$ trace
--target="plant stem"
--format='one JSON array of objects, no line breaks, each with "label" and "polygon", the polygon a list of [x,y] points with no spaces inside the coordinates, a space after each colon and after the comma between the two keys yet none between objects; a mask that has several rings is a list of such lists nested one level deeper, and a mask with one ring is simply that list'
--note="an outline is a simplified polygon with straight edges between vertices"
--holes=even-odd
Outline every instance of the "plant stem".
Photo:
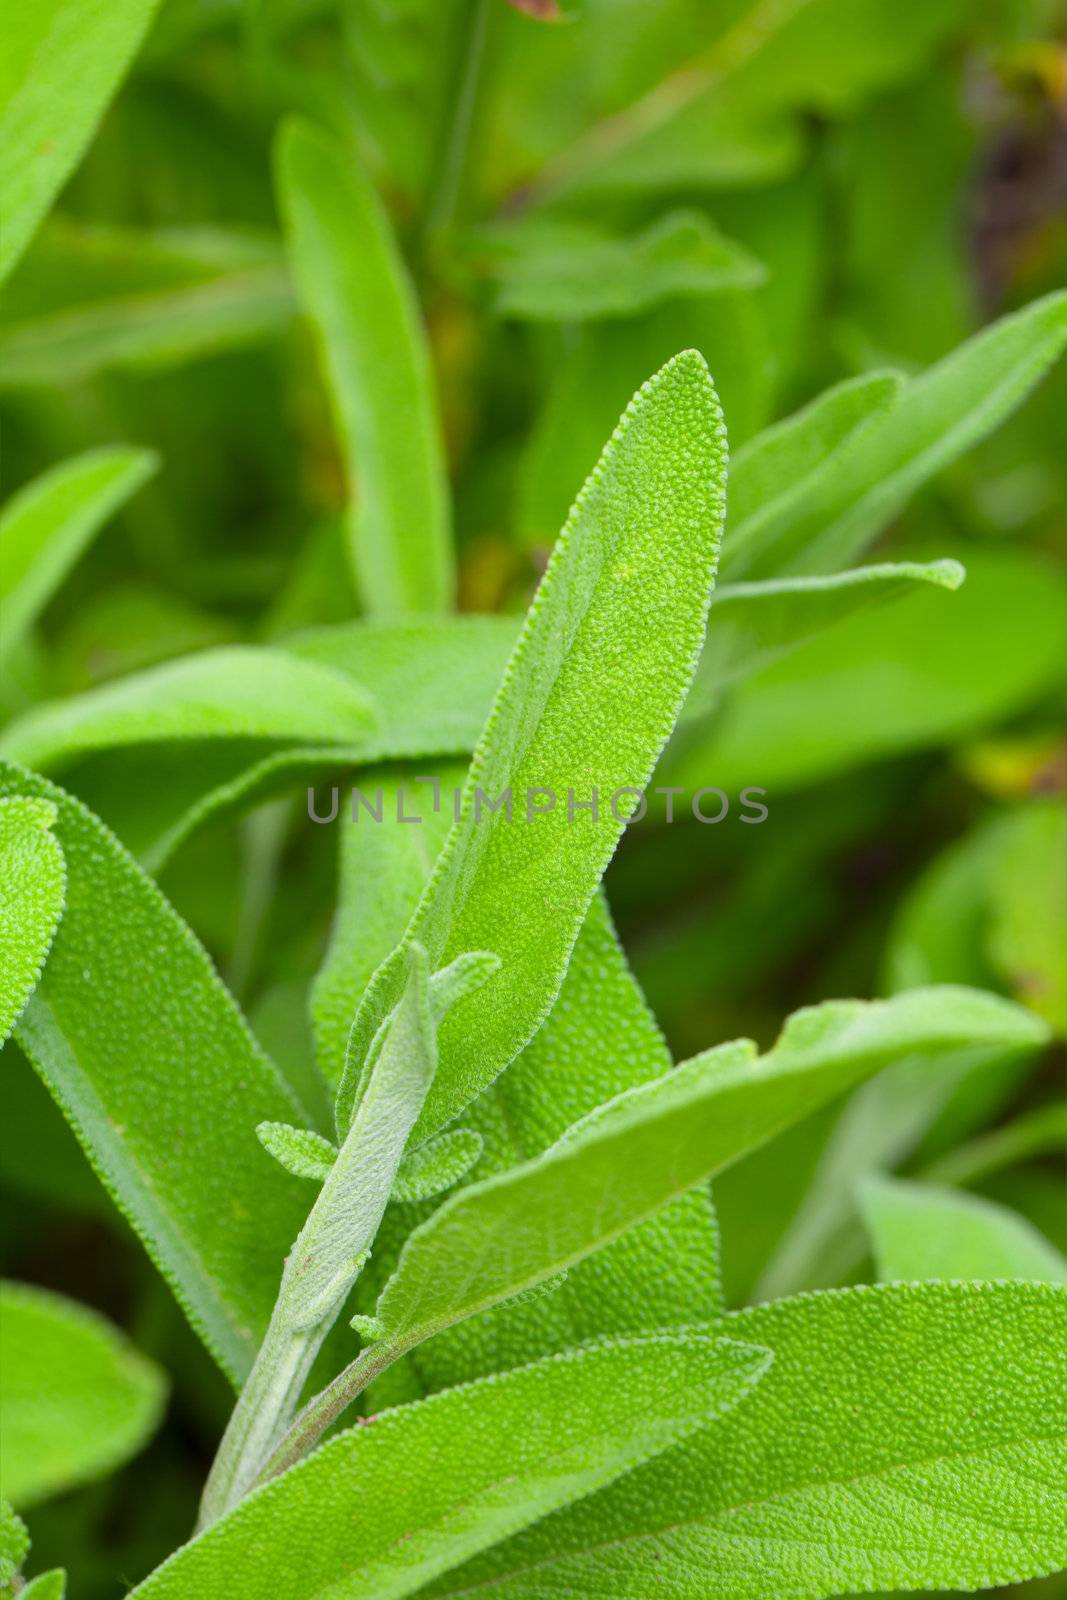
[{"label": "plant stem", "polygon": [[405,1352],[407,1345],[382,1344],[368,1347],[302,1410],[255,1480],[257,1487],[283,1472],[309,1453],[329,1427],[366,1388]]}]

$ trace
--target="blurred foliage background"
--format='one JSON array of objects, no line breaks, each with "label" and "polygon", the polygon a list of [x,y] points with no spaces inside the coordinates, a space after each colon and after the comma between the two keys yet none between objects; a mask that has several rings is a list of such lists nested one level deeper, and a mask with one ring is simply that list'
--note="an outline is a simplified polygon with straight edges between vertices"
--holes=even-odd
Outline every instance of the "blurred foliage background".
[{"label": "blurred foliage background", "polygon": [[[164,0],[145,46],[82,161],[7,284],[0,320],[0,398],[7,493],[90,446],[126,441],[159,452],[159,470],[107,524],[50,604],[3,687],[8,714],[214,644],[265,641],[360,614],[344,542],[345,477],[308,327],[297,317],[277,221],[270,149],[280,117],[295,111],[330,128],[373,176],[410,266],[428,328],[454,495],[459,602],[464,611],[521,611],[574,495],[633,389],[678,348],[703,350],[723,400],[733,450],[837,381],[881,367],[918,372],[987,322],[1067,281],[1067,12],[1047,0],[583,0],[579,16],[551,25],[505,0]],[[849,619],[723,694],[690,771],[733,794],[746,784],[766,789],[767,822],[635,826],[608,875],[609,896],[632,964],[677,1055],[746,1032],[768,1045],[785,1013],[808,1001],[942,980],[986,985],[1030,1003],[1063,1034],[1067,1009],[1063,701],[1067,371],[1061,366],[1002,428],[934,478],[879,537],[870,559],[956,556],[969,572],[957,594],[927,587]],[[228,1395],[31,1072],[11,1045],[5,1053],[3,1272],[69,1292],[108,1313],[175,1378],[166,1425],[137,1463],[136,1517],[122,1475],[34,1510],[35,1562],[69,1566],[74,1600],[118,1596],[187,1534]],[[872,1166],[939,1177],[1012,1204],[1065,1249],[1060,1061],[1034,1069],[977,1061],[953,1079],[884,1082],[751,1158],[717,1184],[731,1301],[863,1277],[870,1270],[847,1200],[854,1179]],[[289,792],[194,834],[162,870],[160,882],[206,943],[269,1048],[296,1077],[312,1070],[305,998],[329,937],[337,835],[307,826],[297,781]],[[162,772],[130,758],[128,785],[196,780],[195,744]],[[92,756],[61,778],[96,804]],[[1067,1594],[1055,1578],[1027,1593]]]}]

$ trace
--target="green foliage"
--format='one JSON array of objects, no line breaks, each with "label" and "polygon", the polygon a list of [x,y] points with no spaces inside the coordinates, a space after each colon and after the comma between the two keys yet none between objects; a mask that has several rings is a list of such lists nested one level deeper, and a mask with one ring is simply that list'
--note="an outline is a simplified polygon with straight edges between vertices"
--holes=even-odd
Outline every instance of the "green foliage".
[{"label": "green foliage", "polygon": [[0,279],[5,278],[26,246],[52,200],[83,153],[108,102],[142,41],[156,8],[156,0],[117,0],[113,3],[93,3],[88,9],[78,0],[44,0],[40,6],[16,8],[7,31],[6,64],[0,82],[0,206],[5,216],[4,242],[0,250]]},{"label": "green foliage", "polygon": [[64,907],[66,875],[62,850],[51,830],[57,818],[56,808],[49,801],[18,796],[0,800],[0,1044],[8,1038],[38,981]]},{"label": "green foliage", "polygon": [[0,1157],[5,1483],[30,1513],[0,1519],[2,1595],[81,1600],[500,1595],[501,1600],[758,1600],[1015,1587],[1052,1595],[1065,1548],[1063,1105],[1047,1047],[1065,1034],[1062,520],[1066,237],[1055,209],[1059,56],[1046,0],[902,7],[896,0],[455,0],[14,1],[1,70],[0,414],[11,493],[0,521],[0,992],[5,1130]]},{"label": "green foliage", "polygon": [[410,1594],[441,1572],[560,1505],[589,1493],[662,1451],[743,1400],[767,1362],[764,1350],[731,1339],[667,1333],[575,1351],[454,1389],[426,1402],[387,1411],[339,1436],[311,1459],[257,1492],[240,1508],[188,1546],[134,1592],[139,1600],[197,1600],[229,1591],[252,1600],[296,1600],[327,1587],[346,1600],[378,1600]]},{"label": "green foliage", "polygon": [[0,1322],[4,1354],[0,1367],[0,1401],[5,1491],[20,1508],[104,1475],[142,1448],[160,1422],[167,1384],[159,1368],[132,1349],[104,1319],[65,1297],[5,1280],[0,1287]]},{"label": "green foliage", "polygon": [[1067,1292],[1047,1285],[925,1285],[841,1291],[755,1307],[726,1319],[725,1332],[773,1351],[770,1372],[735,1414],[652,1467],[630,1475],[617,1487],[544,1523],[429,1590],[436,1599],[488,1584],[504,1600],[536,1600],[563,1592],[643,1600],[651,1583],[673,1600],[761,1600],[769,1591],[803,1600],[926,1585],[956,1589],[1005,1584],[1064,1564],[1064,1403],[1060,1349],[1067,1330]]},{"label": "green foliage", "polygon": [[431,371],[414,295],[375,190],[349,154],[307,123],[293,123],[283,129],[277,159],[280,196],[298,290],[317,337],[347,460],[351,556],[360,592],[369,614],[385,615],[446,609],[452,592],[448,501]]},{"label": "green foliage", "polygon": [[862,1192],[862,1206],[882,1279],[952,1278],[957,1279],[996,1279],[1015,1278],[1067,1283],[1067,1262],[1032,1225],[1006,1208],[980,1198],[920,1184],[882,1178],[867,1181]]},{"label": "green foliage", "polygon": [[[724,509],[725,443],[718,404],[702,359],[692,352],[678,357],[636,396],[575,505],[511,658],[469,770],[460,815],[408,930],[425,943],[435,967],[465,949],[493,950],[502,960],[501,973],[462,1014],[462,1025],[441,1030],[441,1065],[419,1125],[423,1136],[438,1129],[493,1079],[526,1043],[552,1004],[584,913],[681,706],[702,640]],[[338,1127],[345,1130],[365,1050],[396,994],[404,946],[375,975],[357,1014],[338,1100]],[[526,811],[526,826],[498,816],[489,828],[477,813],[506,795]],[[588,802],[596,795],[599,810],[584,825],[573,825],[567,811],[571,797]],[[545,901],[566,909],[547,925],[535,912]],[[626,682],[628,714],[619,715],[618,693]],[[574,795],[575,774],[581,773],[581,794]],[[550,809],[537,792],[554,795]]]}]

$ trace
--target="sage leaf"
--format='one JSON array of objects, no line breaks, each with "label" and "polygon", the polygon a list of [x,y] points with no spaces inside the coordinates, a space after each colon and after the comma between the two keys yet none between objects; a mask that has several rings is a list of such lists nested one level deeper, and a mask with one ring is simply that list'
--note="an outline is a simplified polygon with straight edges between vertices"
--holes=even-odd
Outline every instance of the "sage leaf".
[{"label": "sage leaf", "polygon": [[3,1449],[5,1494],[20,1508],[107,1474],[139,1451],[155,1431],[161,1417],[167,1386],[163,1372],[139,1353],[103,1317],[61,1295],[5,1280],[0,1286],[0,1439]]},{"label": "sage leaf", "polygon": [[429,357],[416,299],[382,203],[352,153],[308,123],[293,120],[284,126],[276,154],[279,195],[298,296],[316,335],[348,472],[350,537],[354,572],[367,611],[378,616],[447,609],[453,588],[448,488]]},{"label": "sage leaf", "polygon": [[393,1185],[392,1198],[400,1203],[416,1203],[432,1198],[454,1187],[467,1175],[477,1162],[483,1149],[482,1137],[474,1129],[457,1129],[444,1132],[406,1155],[399,1166]]},{"label": "sage leaf", "polygon": [[232,646],[201,652],[104,685],[77,698],[36,707],[0,736],[0,749],[11,758],[37,767],[59,748],[65,757],[103,742],[116,746],[153,740],[204,738],[279,739],[327,739],[340,743],[372,739],[378,722],[371,698],[347,677],[267,647]]},{"label": "sage leaf", "polygon": [[292,319],[294,305],[276,237],[213,228],[144,230],[113,225],[89,225],[55,216],[45,226],[6,287],[0,325],[0,386],[7,389],[41,388],[83,381],[110,369],[159,372],[278,334]]},{"label": "sage leaf", "polygon": [[[639,391],[574,506],[524,625],[470,767],[459,816],[405,937],[423,941],[436,969],[464,950],[495,951],[503,968],[464,1009],[461,1023],[445,1020],[439,1038],[440,1066],[416,1134],[424,1138],[449,1121],[513,1059],[549,1011],[590,900],[628,819],[624,789],[642,790],[677,715],[701,648],[723,517],[725,444],[719,407],[702,357],[691,351],[675,358]],[[357,1013],[337,1105],[338,1129],[346,1130],[365,1051],[396,997],[404,957],[402,945],[378,970]],[[496,805],[508,791],[530,820],[484,815],[485,800]],[[595,788],[599,811],[568,819],[569,799],[589,801]],[[535,793],[548,790],[555,796],[551,810]]]},{"label": "sage leaf", "polygon": [[921,485],[993,431],[1019,404],[1059,356],[1067,342],[1067,290],[1047,295],[985,329],[905,386],[892,408],[856,438],[855,447],[843,453],[836,470],[823,476],[790,519],[788,529],[774,542],[773,565],[755,562],[747,575],[831,572],[853,560]]},{"label": "sage leaf", "polygon": [[450,1198],[409,1237],[376,1306],[385,1345],[404,1349],[571,1266],[668,1202],[897,1058],[920,1049],[930,1054],[999,1043],[1035,1046],[1046,1038],[1044,1026],[1021,1008],[980,991],[941,986],[880,1002],[834,1001],[798,1012],[789,1019],[775,1048],[757,1063],[755,1045],[745,1040],[718,1047],[596,1109],[540,1158],[468,1187]]},{"label": "sage leaf", "polygon": [[0,1583],[9,1583],[23,1563],[30,1548],[30,1538],[25,1524],[6,1498],[0,1498]]},{"label": "sage leaf", "polygon": [[762,265],[741,246],[722,236],[699,210],[680,210],[664,214],[642,231],[627,238],[614,237],[590,223],[539,218],[481,231],[472,242],[497,258],[495,307],[500,315],[525,320],[571,321],[632,316],[666,299],[758,284],[766,277]]},{"label": "sage leaf", "polygon": [[57,814],[55,806],[47,800],[16,796],[0,799],[0,1046],[8,1038],[38,981],[64,908],[66,875],[62,850],[52,830]]},{"label": "sage leaf", "polygon": [[7,657],[30,628],[103,524],[127,501],[156,469],[157,459],[152,452],[125,447],[109,447],[83,453],[47,471],[13,496],[0,514],[0,600],[4,621],[0,642],[0,659]]},{"label": "sage leaf", "polygon": [[646,1600],[651,1591],[679,1600],[763,1600],[770,1594],[801,1600],[902,1589],[983,1589],[1048,1574],[1067,1562],[1067,1424],[1062,1352],[1067,1342],[1067,1290],[1047,1284],[926,1284],[853,1289],[800,1297],[735,1313],[718,1326],[732,1338],[759,1343],[773,1352],[773,1364],[750,1398],[719,1424],[598,1495],[549,1518],[430,1587],[425,1600],[487,1592],[502,1600],[556,1600],[565,1593],[605,1600]]},{"label": "sage leaf", "polygon": [[879,1177],[867,1179],[860,1192],[861,1208],[874,1248],[880,1279],[1027,1279],[1067,1284],[1067,1261],[1028,1220],[988,1199],[925,1184]]},{"label": "sage leaf", "polygon": [[21,1592],[20,1600],[63,1600],[66,1593],[66,1572],[62,1569],[53,1569],[48,1572],[34,1577]]},{"label": "sage leaf", "polygon": [[614,1342],[566,1353],[383,1413],[336,1437],[308,1459],[253,1493],[240,1507],[177,1553],[134,1591],[131,1600],[212,1600],[223,1594],[241,1595],[241,1600],[300,1600],[327,1591],[338,1600],[398,1600],[457,1563],[546,1513],[617,1478],[744,1401],[763,1372],[768,1360],[763,1350],[697,1330]]},{"label": "sage leaf", "polygon": [[83,0],[52,0],[39,6],[21,7],[8,19],[6,49],[9,58],[0,105],[0,207],[6,223],[0,250],[0,282],[6,277],[30,240],[50,204],[84,152],[104,110],[141,45],[156,8],[156,0],[113,0],[87,8]]},{"label": "sage leaf", "polygon": [[902,375],[888,371],[874,371],[832,386],[791,417],[766,428],[740,448],[730,465],[728,522],[722,561],[722,578],[730,583],[747,577],[757,567],[765,575],[774,576],[777,543],[802,511],[807,499],[820,493],[839,470],[842,459],[869,422],[896,402],[904,382]]},{"label": "sage leaf", "polygon": [[329,1174],[337,1155],[337,1147],[312,1129],[296,1128],[284,1123],[266,1122],[257,1125],[256,1135],[264,1149],[289,1172],[296,1176],[321,1181]]},{"label": "sage leaf", "polygon": [[16,1028],[16,1038],[71,1124],[99,1175],[166,1278],[196,1330],[232,1380],[244,1378],[269,1317],[282,1259],[303,1218],[307,1191],[267,1162],[252,1130],[259,1121],[305,1122],[304,1113],[253,1038],[199,942],[105,827],[77,801],[41,777],[0,765],[0,795],[22,794],[56,807],[54,830],[67,866],[67,906],[40,983]]}]

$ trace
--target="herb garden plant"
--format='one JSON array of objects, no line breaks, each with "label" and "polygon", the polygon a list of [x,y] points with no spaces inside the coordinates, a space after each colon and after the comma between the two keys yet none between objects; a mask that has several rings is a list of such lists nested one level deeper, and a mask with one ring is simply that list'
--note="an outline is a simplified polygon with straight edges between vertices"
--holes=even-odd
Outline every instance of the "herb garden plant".
[{"label": "herb garden plant", "polygon": [[[802,337],[820,223],[808,193],[883,139],[886,96],[941,126],[927,90],[971,60],[1011,61],[1031,12],[972,31],[963,9],[815,0],[728,7],[453,3],[221,6],[56,0],[12,7],[13,67],[0,99],[7,297],[0,342],[20,484],[0,513],[0,1026],[12,1128],[0,1168],[10,1212],[0,1301],[1,1593],[33,1600],[400,1600],[777,1600],[1051,1584],[1067,1562],[1067,1268],[1043,1185],[1065,1118],[1042,1073],[1065,1019],[1057,959],[1062,823],[1048,751],[1066,606],[1055,567],[954,528],[998,503],[966,482],[964,458],[1023,404],[1067,344],[1067,294],[1046,284],[949,348],[884,363],[909,306],[876,274],[870,323],[841,318],[836,366]],[[869,919],[829,898],[831,839],[877,837],[899,795],[918,806],[930,841],[907,895]],[[200,158],[212,227],[138,211],[194,126],[198,96],[245,144]],[[230,489],[193,464],[212,426],[254,465],[255,550],[224,524]],[[278,377],[311,483],[327,486],[302,525],[276,451]],[[610,871],[674,1042],[673,1054],[623,951],[603,881]],[[140,513],[170,441],[190,481]],[[706,853],[733,850],[711,897],[689,892]],[[1038,448],[1021,496],[1041,496],[1063,463]],[[566,139],[549,137],[555,78],[576,96]],[[255,226],[268,148],[280,236]],[[136,447],[98,436],[145,406]],[[943,771],[997,802],[968,812]],[[279,482],[284,529],[257,496]]]}]

